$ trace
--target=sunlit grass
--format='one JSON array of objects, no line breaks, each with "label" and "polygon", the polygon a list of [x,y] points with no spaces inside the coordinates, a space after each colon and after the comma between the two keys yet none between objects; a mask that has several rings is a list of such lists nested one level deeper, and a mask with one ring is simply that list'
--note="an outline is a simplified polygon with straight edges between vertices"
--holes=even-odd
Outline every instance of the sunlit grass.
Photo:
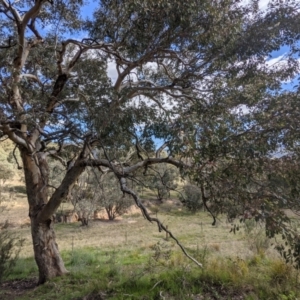
[{"label": "sunlit grass", "polygon": [[[243,299],[297,299],[300,295],[298,284],[297,271],[285,264],[282,260],[263,257],[258,260],[254,260],[255,255],[244,260],[238,257],[224,257],[208,251],[206,247],[192,251],[194,256],[205,261],[204,269],[201,269],[187,261],[182,252],[175,248],[169,243],[164,241],[147,247],[121,251],[115,249],[108,251],[93,247],[84,247],[70,251],[63,251],[62,256],[70,273],[62,277],[52,280],[44,285],[28,291],[17,299],[81,299],[85,296],[92,295],[102,295],[104,299],[155,299],[161,297],[168,299],[193,299],[192,295],[206,294],[211,296],[215,295],[216,299],[230,299],[238,294]],[[37,271],[34,267],[33,258],[24,258],[19,260],[16,267],[10,275],[10,279],[37,276]]]},{"label": "sunlit grass", "polygon": [[[80,223],[62,224],[55,224],[57,241],[67,269],[70,273],[65,276],[52,280],[44,285],[25,292],[17,299],[82,299],[89,296],[107,299],[164,299],[197,299],[196,295],[208,295],[217,299],[234,299],[237,294],[243,299],[273,299],[292,300],[300,297],[298,274],[291,266],[285,264],[264,237],[262,227],[254,224],[249,232],[243,228],[235,234],[229,232],[231,226],[222,215],[215,226],[212,226],[212,220],[208,213],[202,212],[195,214],[186,211],[181,207],[165,202],[162,206],[154,202],[150,204],[157,208],[155,214],[173,233],[186,248],[190,254],[203,264],[204,268],[200,269],[183,255],[176,243],[170,239],[166,241],[166,234],[158,231],[157,225],[147,222],[140,214],[130,215],[115,221],[99,220],[91,221],[89,227],[81,227]],[[26,240],[21,253],[18,263],[6,279],[37,278],[38,272],[33,257],[32,245],[29,226],[22,228],[11,228],[12,232],[16,232]],[[0,290],[0,299],[4,296]]]}]

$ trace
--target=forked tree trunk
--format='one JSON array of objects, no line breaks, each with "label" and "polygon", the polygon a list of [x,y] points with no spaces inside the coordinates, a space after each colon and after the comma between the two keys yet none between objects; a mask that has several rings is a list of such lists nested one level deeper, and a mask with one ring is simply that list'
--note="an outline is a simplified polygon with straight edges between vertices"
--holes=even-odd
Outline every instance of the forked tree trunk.
[{"label": "forked tree trunk", "polygon": [[105,207],[105,209],[107,213],[108,218],[111,222],[112,221],[115,219],[114,208],[112,205],[108,205],[110,206]]},{"label": "forked tree trunk", "polygon": [[57,246],[53,225],[54,223],[52,219],[43,220],[39,217],[41,212],[48,201],[48,165],[44,155],[42,154],[29,155],[26,150],[21,149],[21,153],[24,169],[26,188],[29,206],[29,216],[31,220],[31,230],[33,242],[33,247],[35,259],[39,270],[39,279],[38,283],[41,284],[51,278],[62,275],[67,272]]}]

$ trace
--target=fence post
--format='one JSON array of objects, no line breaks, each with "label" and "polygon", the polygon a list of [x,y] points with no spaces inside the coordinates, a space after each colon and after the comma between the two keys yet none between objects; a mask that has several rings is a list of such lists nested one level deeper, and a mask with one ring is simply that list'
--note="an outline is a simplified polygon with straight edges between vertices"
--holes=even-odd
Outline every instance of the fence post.
[{"label": "fence post", "polygon": [[[166,232],[166,241],[170,240],[169,239],[169,235],[167,231]],[[166,230],[168,230],[168,226],[166,224]]]}]

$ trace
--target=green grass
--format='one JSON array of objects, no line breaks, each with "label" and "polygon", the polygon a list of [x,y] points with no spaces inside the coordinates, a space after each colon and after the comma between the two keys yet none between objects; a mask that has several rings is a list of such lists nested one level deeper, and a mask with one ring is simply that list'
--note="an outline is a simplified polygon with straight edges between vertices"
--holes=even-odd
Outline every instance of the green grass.
[{"label": "green grass", "polygon": [[4,280],[21,279],[25,279],[29,277],[36,276],[38,271],[37,266],[33,258],[31,257],[27,257],[29,258],[22,258],[18,259],[16,266],[13,269],[9,274]]},{"label": "green grass", "polygon": [[[203,295],[204,299],[254,299],[268,299],[291,300],[300,299],[300,292],[298,274],[293,268],[283,262],[265,239],[261,228],[254,224],[250,230],[242,229],[236,234],[229,233],[231,225],[221,218],[216,227],[211,226],[212,219],[205,213],[191,214],[176,207],[168,209],[161,207],[158,216],[168,227],[186,248],[188,252],[205,266],[202,270],[184,256],[173,240],[165,241],[165,233],[158,232],[157,227],[146,221],[140,216],[131,216],[125,219],[113,222],[95,221],[88,227],[80,227],[78,223],[68,224],[56,224],[57,241],[66,266],[70,273],[31,290],[24,291],[17,299],[58,299],[98,299],[119,299],[188,299],[196,299],[196,295]],[[26,241],[16,266],[5,280],[37,278],[38,274],[32,254],[32,246],[30,236],[30,228],[11,229],[18,232]],[[5,290],[0,292],[0,299],[14,299]]]},{"label": "green grass", "polygon": [[[60,278],[56,278],[33,290],[29,290],[17,299],[51,299],[62,300],[81,299],[88,295],[101,295],[106,299],[159,299],[163,296],[167,299],[192,299],[193,295],[205,294],[218,299],[230,299],[236,295],[240,295],[244,299],[275,299],[292,300],[300,297],[297,273],[292,267],[287,265],[280,259],[272,259],[256,254],[246,259],[242,259],[238,257],[224,257],[213,254],[205,248],[201,248],[193,252],[194,256],[205,261],[205,268],[201,269],[190,263],[178,249],[174,249],[173,245],[164,241],[151,246],[121,251],[117,249],[110,251],[103,251],[96,247],[85,247],[71,251],[63,251],[62,256],[70,273]],[[37,276],[37,271],[33,258],[21,258],[7,279],[17,279]]]}]

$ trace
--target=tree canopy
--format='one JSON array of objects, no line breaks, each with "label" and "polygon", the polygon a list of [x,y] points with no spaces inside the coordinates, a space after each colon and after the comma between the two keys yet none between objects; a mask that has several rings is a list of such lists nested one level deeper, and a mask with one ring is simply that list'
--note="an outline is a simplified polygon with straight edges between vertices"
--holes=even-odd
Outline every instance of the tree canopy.
[{"label": "tree canopy", "polygon": [[[1,135],[13,141],[20,151],[25,177],[35,256],[39,269],[39,283],[66,272],[55,242],[52,217],[62,201],[67,198],[75,182],[87,167],[97,168],[101,172],[114,174],[123,193],[131,195],[148,220],[157,223],[160,230],[167,230],[159,220],[150,216],[140,200],[137,192],[127,184],[132,181],[139,170],[143,171],[147,180],[148,167],[155,164],[170,164],[178,168],[183,176],[189,177],[201,189],[203,201],[209,204],[212,214],[236,210],[236,217],[251,207],[254,217],[265,218],[267,233],[271,236],[284,230],[293,241],[296,233],[289,231],[281,207],[298,209],[299,188],[294,176],[298,175],[299,142],[298,123],[299,105],[297,88],[287,91],[282,88],[282,82],[292,80],[298,73],[299,34],[300,30],[298,1],[271,1],[265,11],[259,10],[258,1],[222,0],[159,1],[155,0],[100,0],[93,14],[85,20],[80,13],[85,4],[81,0],[59,1],[32,0],[11,2],[0,0],[0,125]],[[49,159],[55,159],[63,165],[66,172],[51,194],[49,190]],[[271,64],[268,57],[285,45],[288,50],[280,62]],[[280,149],[285,153],[280,159],[275,155]],[[294,249],[298,260],[299,244]]]}]

